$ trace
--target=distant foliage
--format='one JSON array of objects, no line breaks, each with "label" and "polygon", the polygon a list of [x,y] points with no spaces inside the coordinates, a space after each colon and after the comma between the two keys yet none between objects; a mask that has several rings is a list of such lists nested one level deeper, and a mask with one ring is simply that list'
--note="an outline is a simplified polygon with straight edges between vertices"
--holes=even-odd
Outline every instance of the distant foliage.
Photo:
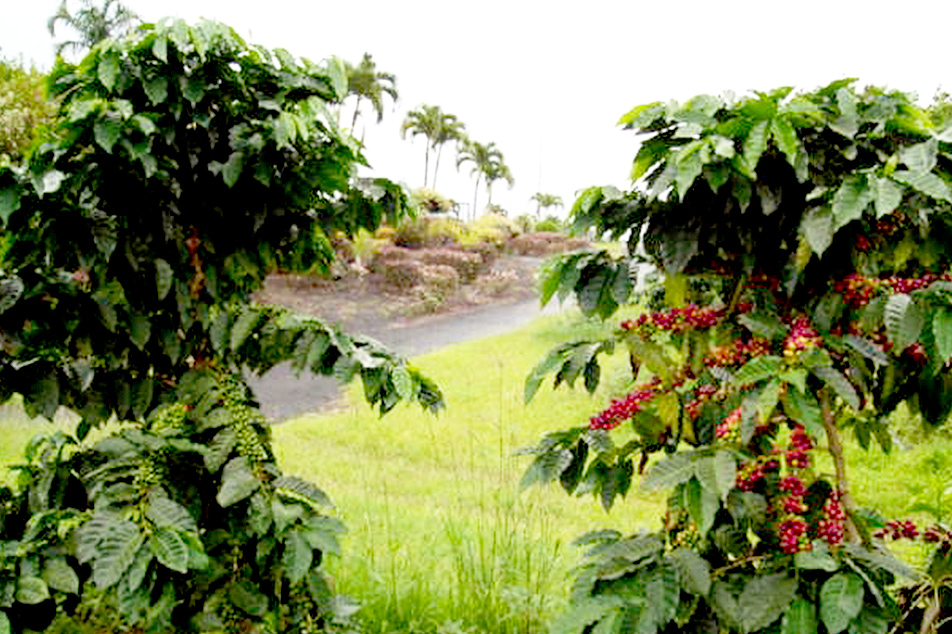
[{"label": "distant foliage", "polygon": [[15,161],[21,159],[29,148],[37,131],[52,121],[57,106],[46,98],[45,77],[35,69],[27,70],[12,62],[0,62],[0,161],[3,156]]},{"label": "distant foliage", "polygon": [[429,213],[446,213],[454,211],[456,207],[455,202],[433,189],[422,187],[415,189],[412,193],[414,202],[419,205],[421,211]]},{"label": "distant foliage", "polygon": [[534,230],[540,232],[559,232],[565,230],[565,224],[558,216],[548,216],[547,217],[537,222],[534,227]]}]

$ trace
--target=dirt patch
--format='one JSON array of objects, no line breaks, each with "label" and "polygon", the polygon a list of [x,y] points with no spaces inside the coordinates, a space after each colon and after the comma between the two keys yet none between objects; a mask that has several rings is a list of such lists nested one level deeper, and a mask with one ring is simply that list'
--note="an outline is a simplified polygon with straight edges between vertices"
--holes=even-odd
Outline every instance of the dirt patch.
[{"label": "dirt patch", "polygon": [[316,276],[291,274],[273,274],[268,277],[263,289],[254,296],[257,301],[282,306],[341,325],[350,332],[374,332],[386,327],[400,327],[430,316],[468,311],[486,305],[514,303],[536,297],[536,273],[544,258],[509,255],[498,257],[489,270],[476,276],[472,282],[462,285],[449,296],[434,296],[422,288],[398,290],[387,284],[383,276],[360,268],[353,268],[341,272],[336,279],[327,279]]}]

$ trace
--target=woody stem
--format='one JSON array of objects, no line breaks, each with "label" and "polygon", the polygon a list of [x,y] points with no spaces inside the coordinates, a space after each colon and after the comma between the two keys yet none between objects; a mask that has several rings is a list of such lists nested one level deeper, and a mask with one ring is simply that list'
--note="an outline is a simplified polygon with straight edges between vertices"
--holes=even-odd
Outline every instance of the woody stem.
[{"label": "woody stem", "polygon": [[836,479],[836,484],[840,501],[846,513],[846,540],[855,543],[859,541],[859,533],[853,519],[857,507],[851,493],[848,479],[846,473],[846,467],[842,444],[838,430],[835,423],[835,417],[828,390],[824,388],[820,393],[820,402],[822,423],[827,437],[828,451],[833,459]]}]

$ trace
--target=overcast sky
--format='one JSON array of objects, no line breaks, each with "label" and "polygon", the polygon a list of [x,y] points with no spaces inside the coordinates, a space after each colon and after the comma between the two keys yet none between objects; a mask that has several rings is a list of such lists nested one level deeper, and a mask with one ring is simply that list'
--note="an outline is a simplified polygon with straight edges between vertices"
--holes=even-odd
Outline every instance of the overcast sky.
[{"label": "overcast sky", "polygon": [[[366,153],[376,174],[419,187],[423,182],[424,138],[400,140],[400,125],[407,111],[426,102],[460,117],[474,141],[497,143],[512,170],[515,187],[497,181],[492,198],[514,215],[535,210],[529,199],[536,191],[558,194],[569,207],[577,190],[593,184],[628,185],[627,174],[637,148],[637,137],[615,126],[619,116],[634,106],[656,100],[685,99],[700,93],[744,92],[790,85],[807,90],[846,76],[931,97],[939,87],[952,88],[949,70],[952,5],[942,1],[908,0],[903,2],[819,0],[786,1],[696,0],[668,2],[581,0],[561,1],[483,0],[463,3],[450,0],[273,0],[249,2],[238,0],[129,0],[125,3],[148,22],[170,14],[191,21],[203,17],[226,22],[248,40],[318,60],[332,54],[357,63],[365,51],[371,53],[380,70],[396,74],[400,99],[394,108],[388,100],[383,124],[377,125],[372,116],[357,124],[356,137],[366,128]],[[53,44],[45,25],[60,0],[0,0],[0,54],[50,67]],[[436,189],[471,207],[475,183],[466,165],[457,173],[454,151],[445,148]],[[486,205],[486,188],[480,187],[478,206]]]}]

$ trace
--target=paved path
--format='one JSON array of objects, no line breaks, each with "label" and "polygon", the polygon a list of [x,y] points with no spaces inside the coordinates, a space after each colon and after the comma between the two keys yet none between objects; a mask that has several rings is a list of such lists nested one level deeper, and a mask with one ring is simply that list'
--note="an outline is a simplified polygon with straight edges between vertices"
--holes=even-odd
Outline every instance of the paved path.
[{"label": "paved path", "polygon": [[[412,357],[456,343],[501,334],[525,325],[540,315],[556,313],[561,309],[557,301],[553,301],[544,309],[540,309],[537,299],[512,304],[487,306],[462,313],[435,316],[415,321],[409,325],[361,333],[374,338],[406,357]],[[274,368],[262,377],[250,377],[249,382],[260,402],[262,410],[272,421],[279,422],[305,413],[318,411],[337,401],[341,396],[341,385],[334,379],[306,374],[296,379],[286,363]]]}]

